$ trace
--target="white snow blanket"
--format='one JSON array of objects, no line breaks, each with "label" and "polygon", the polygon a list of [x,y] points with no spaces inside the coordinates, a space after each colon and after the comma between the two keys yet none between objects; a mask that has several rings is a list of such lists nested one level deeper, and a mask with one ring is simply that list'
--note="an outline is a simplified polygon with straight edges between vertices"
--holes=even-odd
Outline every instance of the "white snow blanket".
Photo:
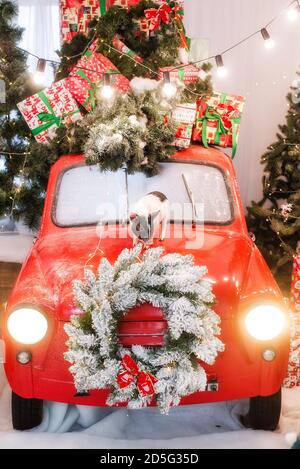
[{"label": "white snow blanket", "polygon": [[291,447],[300,431],[300,389],[284,391],[283,413],[280,424],[280,429],[277,433],[247,430],[243,429],[239,421],[239,414],[247,412],[247,401],[221,403],[209,405],[200,405],[174,408],[168,416],[162,416],[157,409],[132,410],[122,409],[98,408],[79,406],[72,406],[56,403],[44,403],[44,419],[39,428],[30,431],[20,432],[12,430],[10,410],[10,391],[2,368],[0,368],[0,448],[83,448],[105,449],[124,448],[145,448],[149,449],[164,448],[180,449],[184,448],[193,449],[212,448],[216,449],[231,448],[242,448],[287,449]]}]

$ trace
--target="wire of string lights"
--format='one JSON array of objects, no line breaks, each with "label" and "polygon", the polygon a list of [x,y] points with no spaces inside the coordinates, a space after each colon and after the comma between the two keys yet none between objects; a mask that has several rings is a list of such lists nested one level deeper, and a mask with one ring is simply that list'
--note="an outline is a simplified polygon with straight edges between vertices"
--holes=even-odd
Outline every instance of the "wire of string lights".
[{"label": "wire of string lights", "polygon": [[[219,76],[224,76],[227,74],[227,70],[224,64],[224,60],[223,56],[251,39],[257,35],[261,35],[263,39],[265,47],[268,49],[274,48],[274,42],[271,37],[269,30],[270,26],[285,14],[286,14],[290,21],[294,21],[299,17],[300,19],[300,0],[293,0],[275,16],[268,21],[265,25],[240,40],[226,49],[220,52],[197,61],[191,62],[174,66],[170,71],[184,68],[190,65],[195,65],[213,60],[215,59]],[[37,59],[37,68],[36,73],[39,79],[41,74],[45,69],[46,63],[57,65],[61,65],[61,61],[56,61],[52,59],[42,58],[31,52],[19,47],[19,50]],[[154,75],[158,75],[158,73],[145,65],[142,64],[133,57],[127,55],[115,48],[110,44],[105,44],[121,56],[125,55],[139,66],[143,66],[147,69]],[[66,56],[63,58],[70,59],[83,55],[95,38],[95,35],[82,52],[72,56]],[[94,71],[94,70],[74,65],[74,68],[85,70]]]}]

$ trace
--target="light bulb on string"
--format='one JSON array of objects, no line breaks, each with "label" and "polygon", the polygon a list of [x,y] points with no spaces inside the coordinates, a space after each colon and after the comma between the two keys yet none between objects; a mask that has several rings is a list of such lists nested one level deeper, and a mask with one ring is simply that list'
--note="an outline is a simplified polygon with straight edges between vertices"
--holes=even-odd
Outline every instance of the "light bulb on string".
[{"label": "light bulb on string", "polygon": [[100,90],[100,95],[103,99],[108,100],[112,99],[114,95],[114,89],[111,85],[111,77],[109,73],[106,73],[104,77],[104,84]]},{"label": "light bulb on string", "polygon": [[215,58],[217,67],[217,73],[220,78],[223,78],[227,76],[228,75],[228,71],[226,67],[224,65],[223,59],[221,55],[217,55]]},{"label": "light bulb on string", "polygon": [[270,49],[274,48],[275,44],[274,40],[271,37],[269,33],[266,28],[263,28],[261,31],[262,36],[264,40],[264,45],[266,49]]},{"label": "light bulb on string", "polygon": [[33,77],[35,84],[39,85],[43,85],[45,81],[45,77],[46,61],[45,59],[38,59],[37,67]]},{"label": "light bulb on string", "polygon": [[287,10],[287,14],[286,15],[289,21],[294,22],[300,17],[300,4],[297,0],[297,4],[296,5],[291,7]]},{"label": "light bulb on string", "polygon": [[162,92],[165,98],[170,99],[171,99],[175,96],[177,92],[177,88],[175,84],[171,82],[170,76],[170,72],[164,72],[164,84],[162,90]]}]

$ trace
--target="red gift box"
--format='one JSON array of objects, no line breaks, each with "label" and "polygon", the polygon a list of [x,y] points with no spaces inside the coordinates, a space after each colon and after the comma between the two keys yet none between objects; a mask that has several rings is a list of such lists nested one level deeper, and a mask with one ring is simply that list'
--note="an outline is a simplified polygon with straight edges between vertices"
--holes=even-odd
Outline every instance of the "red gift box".
[{"label": "red gift box", "polygon": [[111,74],[111,85],[120,92],[127,93],[129,89],[129,80],[121,74],[118,71],[114,64],[106,57],[99,53],[88,50],[73,69],[70,75],[66,80],[66,85],[69,90],[75,99],[89,112],[96,106],[96,96],[97,86],[103,81],[105,74]]},{"label": "red gift box", "polygon": [[300,253],[294,259],[293,266],[291,288],[291,299],[290,297],[292,313],[291,314],[291,328],[290,351],[290,355],[288,369],[288,373],[284,383],[284,386],[288,388],[292,388],[300,385]]},{"label": "red gift box", "polygon": [[54,83],[49,87],[38,93],[25,99],[17,105],[19,109],[31,130],[37,141],[41,143],[48,143],[49,140],[54,137],[57,128],[63,126],[68,125],[82,118],[76,102],[69,91],[66,86],[66,79]]},{"label": "red gift box", "polygon": [[234,157],[236,152],[240,129],[240,125],[242,113],[245,101],[244,97],[233,95],[229,95],[222,93],[216,93],[212,96],[208,96],[204,99],[197,100],[197,108],[196,123],[193,132],[192,140],[202,142],[204,146],[215,145],[223,147],[229,147],[233,148],[232,155]]},{"label": "red gift box", "polygon": [[184,82],[183,83],[186,85],[197,82],[199,78],[199,69],[193,65],[189,65],[185,67],[175,68],[176,69],[173,68],[177,66],[171,66],[167,67],[159,68],[158,73],[158,77],[159,81],[164,79],[164,73],[169,71],[170,75],[170,79],[171,81],[175,81],[179,80]]},{"label": "red gift box", "polygon": [[61,31],[62,41],[70,41],[73,37],[79,33],[85,34],[87,32],[88,26],[92,19],[98,18],[107,11],[109,0],[61,0],[60,3]]},{"label": "red gift box", "polygon": [[115,35],[113,39],[112,45],[119,51],[123,53],[121,54],[127,55],[131,57],[137,62],[142,63],[144,59],[139,56],[133,51],[125,45],[118,36],[119,35]]},{"label": "red gift box", "polygon": [[172,113],[172,119],[176,122],[177,126],[175,138],[175,146],[179,148],[187,148],[191,145],[191,141],[193,126],[195,121],[196,113],[196,104],[192,104],[186,103],[188,104],[183,104],[177,105],[175,109]]},{"label": "red gift box", "polygon": [[123,7],[124,8],[128,8],[132,6],[135,6],[139,4],[141,0],[107,0],[107,3],[108,7],[117,6]]},{"label": "red gift box", "polygon": [[300,254],[299,254],[294,258],[292,275],[291,288],[291,299],[292,307],[297,311],[299,311],[299,316],[300,314]]}]

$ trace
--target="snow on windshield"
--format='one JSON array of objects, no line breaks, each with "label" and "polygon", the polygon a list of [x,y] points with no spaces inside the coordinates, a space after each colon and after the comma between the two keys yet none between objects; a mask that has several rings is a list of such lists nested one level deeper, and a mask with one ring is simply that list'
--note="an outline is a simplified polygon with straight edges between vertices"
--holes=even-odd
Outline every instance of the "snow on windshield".
[{"label": "snow on windshield", "polygon": [[204,164],[194,164],[174,162],[160,164],[160,174],[149,179],[142,173],[127,175],[124,169],[114,172],[102,172],[98,166],[79,166],[73,167],[64,172],[58,188],[55,205],[55,217],[56,223],[62,226],[69,226],[95,224],[100,222],[127,221],[130,209],[138,200],[150,192],[157,191],[164,193],[170,202],[170,221],[193,221],[193,207],[191,201],[191,193],[195,207],[198,221],[217,224],[222,224],[230,221],[232,217],[230,200],[223,172],[216,167]]}]

